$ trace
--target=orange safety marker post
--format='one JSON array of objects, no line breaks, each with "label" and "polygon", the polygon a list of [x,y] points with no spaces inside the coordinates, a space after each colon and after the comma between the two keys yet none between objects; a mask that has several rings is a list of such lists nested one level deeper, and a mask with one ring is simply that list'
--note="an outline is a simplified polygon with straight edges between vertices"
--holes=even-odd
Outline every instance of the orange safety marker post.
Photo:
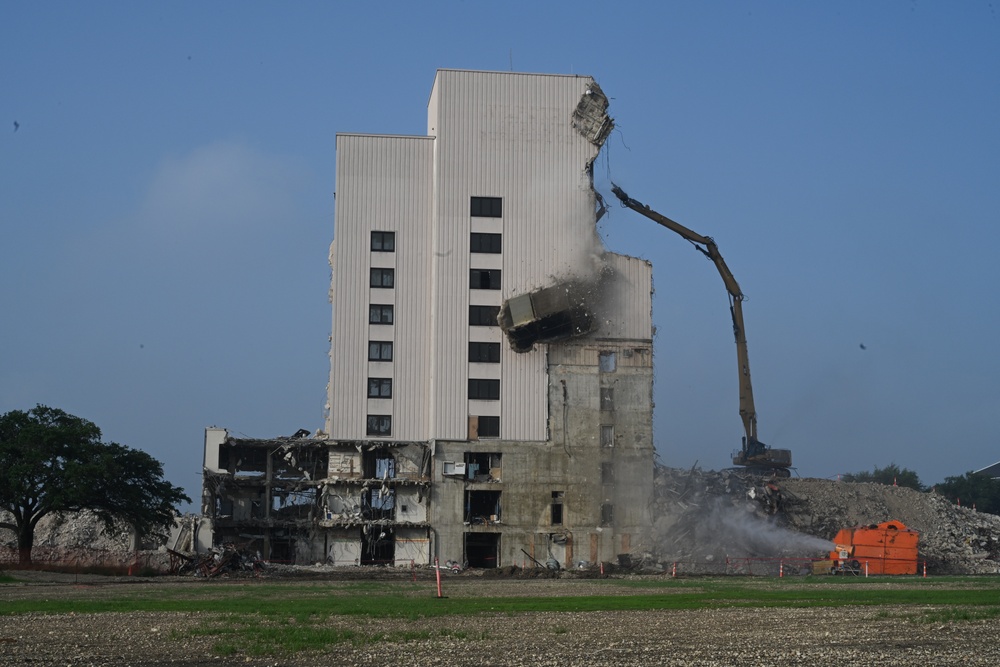
[{"label": "orange safety marker post", "polygon": [[604,573],[604,565],[602,560],[600,563],[600,573],[603,577]]},{"label": "orange safety marker post", "polygon": [[672,568],[672,572],[671,576],[676,578],[677,574],[677,563],[673,562]]},{"label": "orange safety marker post", "polygon": [[437,597],[442,598],[441,576],[438,559],[439,558],[435,557],[435,565],[437,588]]},{"label": "orange safety marker post", "polygon": [[784,576],[783,573],[783,561],[779,561],[779,578],[781,578]]},{"label": "orange safety marker post", "polygon": [[923,564],[923,577],[926,578],[927,576],[927,564],[926,559]]},{"label": "orange safety marker post", "polygon": [[865,577],[867,578],[869,575],[869,561],[866,560],[865,563]]}]

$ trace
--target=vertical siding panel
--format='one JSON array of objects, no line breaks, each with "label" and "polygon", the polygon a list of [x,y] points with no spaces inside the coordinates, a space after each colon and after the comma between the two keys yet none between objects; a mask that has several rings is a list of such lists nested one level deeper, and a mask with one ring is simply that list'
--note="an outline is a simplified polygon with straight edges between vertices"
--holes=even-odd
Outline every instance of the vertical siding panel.
[{"label": "vertical siding panel", "polygon": [[[454,250],[454,259],[436,262],[435,278],[434,357],[435,392],[434,433],[439,438],[464,439],[468,414],[464,399],[468,369],[463,353],[467,339],[469,196],[503,196],[504,220],[503,299],[573,276],[589,275],[594,269],[593,257],[602,251],[594,226],[594,206],[585,169],[597,150],[576,133],[571,124],[571,114],[592,80],[587,77],[535,75],[439,70],[432,96],[430,127],[437,128],[436,197],[439,251]],[[547,381],[544,345],[529,354],[504,354],[502,360],[502,426],[504,439],[544,440],[547,434]]]},{"label": "vertical siding panel", "polygon": [[[332,280],[333,313],[329,432],[336,439],[361,439],[366,437],[367,394],[366,387],[369,364],[367,360],[369,287],[367,277],[372,257],[368,240],[371,230],[395,231],[397,248],[391,256],[374,258],[376,265],[396,267],[395,287],[391,292],[396,313],[391,335],[395,345],[392,372],[395,380],[393,396],[394,439],[425,439],[427,430],[425,403],[427,327],[425,281],[428,250],[426,238],[430,223],[431,165],[433,139],[420,137],[337,135],[337,189],[334,255],[335,271]],[[405,326],[406,336],[399,335]]]},{"label": "vertical siding panel", "polygon": [[[395,439],[465,439],[467,434],[468,310],[469,302],[489,303],[569,279],[592,276],[604,251],[595,229],[594,203],[585,169],[597,150],[572,129],[571,114],[592,81],[589,77],[538,75],[440,70],[428,106],[428,132],[437,138],[338,135],[335,270],[333,278],[334,340],[331,351],[331,416],[333,437],[356,438],[364,436],[367,324],[368,231],[375,228],[397,230],[396,268],[397,272],[393,411]],[[515,354],[504,346],[501,362],[501,421],[504,439],[545,440],[548,426],[548,384],[545,345],[525,354]],[[469,196],[502,196],[504,200],[502,286],[499,296],[469,289]],[[605,335],[648,338],[650,294],[621,287],[612,303],[614,326]],[[609,255],[623,285],[648,285],[649,264]]]}]

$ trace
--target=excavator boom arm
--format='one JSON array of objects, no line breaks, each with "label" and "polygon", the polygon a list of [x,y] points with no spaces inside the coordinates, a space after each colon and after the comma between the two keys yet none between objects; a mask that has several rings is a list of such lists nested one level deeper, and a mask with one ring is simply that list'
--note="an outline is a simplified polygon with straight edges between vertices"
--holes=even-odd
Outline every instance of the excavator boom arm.
[{"label": "excavator boom arm", "polygon": [[[735,278],[722,257],[714,240],[710,237],[701,235],[630,197],[621,188],[613,184],[611,189],[624,206],[637,212],[678,234],[692,244],[715,264],[730,297],[730,308],[737,351],[739,377],[740,415],[745,433],[743,448],[744,460],[760,455],[767,449],[757,438],[757,419],[753,395],[743,314],[742,303],[745,298]],[[788,459],[790,465],[790,453]]]}]

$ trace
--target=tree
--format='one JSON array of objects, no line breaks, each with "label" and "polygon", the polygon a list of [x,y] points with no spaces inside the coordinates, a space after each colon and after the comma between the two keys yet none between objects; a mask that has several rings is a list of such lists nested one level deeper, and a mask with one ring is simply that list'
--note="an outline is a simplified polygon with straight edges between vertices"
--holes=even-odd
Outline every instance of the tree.
[{"label": "tree", "polygon": [[950,476],[945,478],[944,482],[937,484],[934,490],[953,502],[960,501],[963,506],[974,507],[979,511],[995,514],[1000,514],[1000,480],[993,479],[987,476],[979,475],[968,471],[964,476]]},{"label": "tree", "polygon": [[141,538],[163,534],[173,523],[176,504],[191,501],[181,489],[163,479],[162,464],[146,453],[115,443],[102,443],[100,429],[91,422],[54,408],[39,405],[28,411],[11,411],[0,416],[0,507],[13,515],[13,523],[1,522],[0,527],[15,531],[18,538],[19,559],[22,564],[30,564],[35,529],[40,519],[54,512],[93,510],[109,529],[116,519],[128,523]]},{"label": "tree", "polygon": [[877,467],[871,472],[861,472],[845,474],[842,479],[847,482],[866,482],[912,488],[921,492],[927,489],[921,482],[916,472],[905,468],[901,468],[894,463],[882,468]]}]

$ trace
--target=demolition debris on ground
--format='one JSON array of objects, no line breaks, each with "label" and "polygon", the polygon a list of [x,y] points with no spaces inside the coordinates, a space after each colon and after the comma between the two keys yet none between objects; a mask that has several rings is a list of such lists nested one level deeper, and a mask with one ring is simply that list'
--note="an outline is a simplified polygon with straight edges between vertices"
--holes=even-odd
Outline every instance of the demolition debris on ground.
[{"label": "demolition debris on ground", "polygon": [[[741,572],[725,566],[743,559],[813,559],[823,557],[833,546],[832,540],[840,529],[895,520],[920,533],[918,560],[933,574],[1000,574],[1000,517],[956,505],[936,493],[872,483],[857,483],[805,478],[770,479],[735,470],[712,471],[657,466],[651,511],[652,525],[639,550],[613,566],[616,571],[633,568],[663,571],[680,562],[683,574]],[[109,554],[125,563],[134,558],[129,531],[121,528],[108,532],[92,512],[45,516],[36,529],[35,562],[84,564]],[[221,548],[213,554],[196,554],[179,548],[174,554],[164,546],[141,551],[143,563],[167,572],[173,567],[188,572],[245,573],[253,577],[257,555],[253,545],[239,545],[228,550]],[[16,541],[13,531],[1,531],[0,546],[16,556]],[[267,576],[291,575],[295,567],[268,565]],[[312,566],[318,572],[329,568]]]}]

